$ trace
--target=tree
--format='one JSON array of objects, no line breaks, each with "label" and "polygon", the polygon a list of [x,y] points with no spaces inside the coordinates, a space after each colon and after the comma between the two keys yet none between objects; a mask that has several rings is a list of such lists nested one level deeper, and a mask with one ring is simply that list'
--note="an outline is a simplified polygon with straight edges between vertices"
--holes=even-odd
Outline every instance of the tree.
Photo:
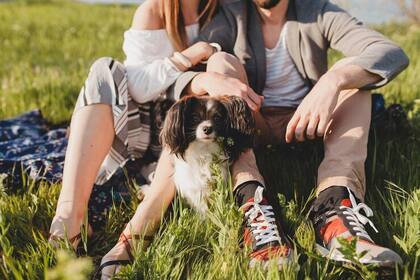
[{"label": "tree", "polygon": [[396,0],[398,1],[402,11],[408,18],[410,20],[417,24],[420,24],[420,0]]}]

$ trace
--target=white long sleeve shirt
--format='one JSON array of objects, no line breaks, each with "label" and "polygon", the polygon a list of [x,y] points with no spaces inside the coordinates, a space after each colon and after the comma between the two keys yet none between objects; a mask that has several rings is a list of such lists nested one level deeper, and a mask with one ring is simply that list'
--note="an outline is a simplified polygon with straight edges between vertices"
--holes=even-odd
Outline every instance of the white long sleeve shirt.
[{"label": "white long sleeve shirt", "polygon": [[[167,33],[165,29],[153,30],[138,30],[131,28],[124,33],[123,50],[126,56],[124,63],[127,71],[128,85],[128,90],[134,101],[140,103],[144,103],[155,100],[173,84],[182,72],[173,64],[169,58],[175,51],[171,43]],[[199,24],[194,24],[186,27],[187,36],[190,43],[198,36],[199,30]]]}]

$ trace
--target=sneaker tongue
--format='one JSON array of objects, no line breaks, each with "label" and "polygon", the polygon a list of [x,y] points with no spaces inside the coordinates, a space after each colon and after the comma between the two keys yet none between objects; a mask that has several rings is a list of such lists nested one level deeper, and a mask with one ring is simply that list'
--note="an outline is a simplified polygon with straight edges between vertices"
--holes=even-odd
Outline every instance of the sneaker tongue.
[{"label": "sneaker tongue", "polygon": [[[261,205],[268,205],[268,200],[264,197],[263,197],[260,202],[255,202],[257,203]],[[252,203],[256,201],[253,199],[255,198],[249,198],[251,199],[248,199],[247,203]]]},{"label": "sneaker tongue", "polygon": [[[245,212],[252,208],[254,203],[255,202],[253,197],[251,197],[245,204],[246,205],[248,205],[242,209],[245,211]],[[268,201],[264,196],[258,204],[263,205],[268,205]]]},{"label": "sneaker tongue", "polygon": [[263,195],[264,189],[263,187],[258,187],[255,192],[254,197],[255,204],[256,203],[261,203],[264,198],[264,193]]},{"label": "sneaker tongue", "polygon": [[350,199],[346,198],[346,199],[341,200],[341,205],[347,207],[352,207],[352,204]]}]

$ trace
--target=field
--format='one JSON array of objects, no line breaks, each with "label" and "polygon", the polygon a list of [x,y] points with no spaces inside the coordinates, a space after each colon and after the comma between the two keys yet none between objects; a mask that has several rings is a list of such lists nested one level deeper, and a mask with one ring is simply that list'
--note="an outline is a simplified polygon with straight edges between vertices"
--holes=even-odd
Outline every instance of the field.
[{"label": "field", "polygon": [[[316,147],[304,153],[272,147],[259,152],[258,161],[270,187],[281,192],[279,198],[283,208],[282,218],[286,226],[286,231],[295,244],[298,261],[280,273],[273,266],[268,272],[259,268],[249,269],[247,265],[247,252],[239,246],[241,218],[233,203],[229,188],[219,182],[209,217],[203,221],[181,202],[176,201],[172,215],[164,223],[151,246],[146,250],[138,250],[134,264],[126,267],[117,279],[375,279],[379,277],[403,279],[420,279],[420,84],[420,28],[406,24],[391,24],[376,27],[401,45],[410,57],[411,66],[391,84],[380,90],[385,95],[387,104],[401,103],[408,114],[412,130],[408,134],[383,136],[372,133],[366,167],[368,192],[366,200],[375,213],[373,220],[380,233],[369,232],[378,243],[391,247],[403,257],[404,265],[394,271],[383,272],[371,267],[364,267],[356,264],[344,266],[328,262],[315,254],[313,228],[304,220],[308,207],[308,198],[315,183],[316,167],[323,155]],[[54,123],[65,123],[69,121],[77,95],[92,62],[101,56],[110,56],[123,60],[122,45],[122,32],[129,27],[135,6],[107,6],[89,5],[58,1],[17,1],[0,4],[0,119],[14,116],[31,109],[40,108],[46,117]],[[138,201],[112,211],[106,228],[87,243],[87,253],[78,258],[66,251],[56,252],[49,247],[46,240],[50,222],[53,216],[60,186],[28,182],[17,192],[10,191],[0,180],[0,279],[87,279],[91,277],[102,255],[113,246],[122,228],[136,208]]]}]

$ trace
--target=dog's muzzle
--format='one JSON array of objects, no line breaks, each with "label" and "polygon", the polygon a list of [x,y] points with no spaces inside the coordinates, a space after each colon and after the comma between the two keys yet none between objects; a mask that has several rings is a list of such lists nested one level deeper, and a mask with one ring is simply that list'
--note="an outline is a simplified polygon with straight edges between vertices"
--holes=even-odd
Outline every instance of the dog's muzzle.
[{"label": "dog's muzzle", "polygon": [[196,138],[199,140],[212,140],[214,139],[216,135],[215,134],[214,128],[211,122],[207,120],[202,122],[197,126],[196,133]]}]

